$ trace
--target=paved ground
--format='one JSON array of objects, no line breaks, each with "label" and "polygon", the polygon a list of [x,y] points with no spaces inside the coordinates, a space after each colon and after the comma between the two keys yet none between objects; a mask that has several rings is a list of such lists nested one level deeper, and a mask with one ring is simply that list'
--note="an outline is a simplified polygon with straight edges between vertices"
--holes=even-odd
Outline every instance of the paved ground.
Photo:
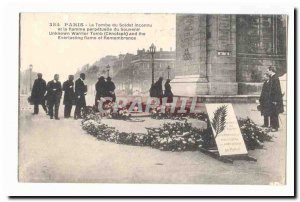
[{"label": "paved ground", "polygon": [[[36,116],[32,116],[29,108],[25,107],[20,113],[19,156],[19,180],[22,182],[91,182],[114,183],[191,183],[216,184],[261,184],[284,183],[285,163],[285,149],[286,139],[285,128],[281,128],[279,132],[274,134],[274,142],[265,143],[265,149],[249,151],[250,155],[257,158],[258,162],[236,161],[232,164],[226,164],[216,160],[200,152],[171,152],[161,151],[147,147],[141,147],[121,145],[97,140],[83,131],[80,126],[80,120],[67,119],[55,120],[50,120],[43,112]],[[249,116],[254,119],[258,124],[262,124],[260,115],[255,109],[255,105],[238,104],[233,106],[238,116],[243,117]],[[120,122],[113,121],[112,125],[130,124],[131,123],[119,121]],[[286,119],[283,114],[280,120],[285,123]],[[150,123],[157,124],[154,120]],[[134,130],[134,126],[130,127]]]}]

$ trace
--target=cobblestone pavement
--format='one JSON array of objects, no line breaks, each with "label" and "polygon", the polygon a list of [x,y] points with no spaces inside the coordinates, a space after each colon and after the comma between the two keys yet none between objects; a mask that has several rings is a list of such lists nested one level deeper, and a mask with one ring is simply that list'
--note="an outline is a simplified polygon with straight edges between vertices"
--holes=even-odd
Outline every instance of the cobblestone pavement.
[{"label": "cobblestone pavement", "polygon": [[[92,136],[87,134],[81,129],[80,120],[68,119],[61,118],[59,121],[49,119],[42,110],[40,114],[35,116],[31,115],[32,111],[29,106],[23,106],[20,112],[19,155],[19,180],[23,182],[84,182],[119,183],[182,183],[221,184],[272,184],[277,183],[282,184],[285,180],[285,157],[286,131],[285,127],[280,128],[279,132],[271,134],[274,136],[274,142],[265,143],[265,148],[248,152],[250,155],[257,158],[258,162],[236,161],[232,164],[226,164],[197,151],[193,152],[168,152],[146,147],[140,147],[116,144],[97,140]],[[255,105],[235,104],[234,107],[237,116],[242,117],[250,116],[257,124],[262,124],[262,119]],[[116,126],[124,127],[125,122],[112,120],[107,120],[107,123]],[[146,123],[161,124],[155,120],[147,120]],[[281,115],[281,122],[285,123],[286,119],[286,115]],[[60,114],[63,115],[63,109],[61,105]],[[137,128],[131,127],[133,130]]]}]

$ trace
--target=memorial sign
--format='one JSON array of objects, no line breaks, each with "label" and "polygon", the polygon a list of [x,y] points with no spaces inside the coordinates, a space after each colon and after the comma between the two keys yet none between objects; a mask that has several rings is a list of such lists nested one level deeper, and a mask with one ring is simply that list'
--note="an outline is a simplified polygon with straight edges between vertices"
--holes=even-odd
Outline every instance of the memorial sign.
[{"label": "memorial sign", "polygon": [[206,104],[206,107],[210,122],[218,150],[220,156],[237,155],[246,154],[248,153],[241,133],[234,111],[232,104],[228,103],[222,103],[220,104]]}]

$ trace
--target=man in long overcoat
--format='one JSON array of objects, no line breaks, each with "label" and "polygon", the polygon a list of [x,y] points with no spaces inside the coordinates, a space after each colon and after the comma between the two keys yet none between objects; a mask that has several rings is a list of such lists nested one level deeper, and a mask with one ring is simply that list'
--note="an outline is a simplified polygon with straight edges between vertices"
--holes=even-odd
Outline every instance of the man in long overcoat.
[{"label": "man in long overcoat", "polygon": [[44,100],[44,96],[46,91],[46,81],[42,78],[42,74],[40,73],[38,73],[37,76],[38,77],[34,82],[32,89],[31,96],[31,100],[34,106],[34,113],[32,114],[38,114],[39,112],[39,105],[41,104],[44,110],[47,112],[47,108],[46,108]]},{"label": "man in long overcoat", "polygon": [[105,93],[106,97],[108,97],[112,98],[112,102],[115,102],[116,98],[115,91],[115,87],[116,89],[114,82],[112,82],[111,77],[107,77],[107,80],[105,84]]},{"label": "man in long overcoat", "polygon": [[171,88],[170,81],[172,80],[168,79],[167,79],[165,84],[165,88],[164,97],[167,97],[167,102],[169,103],[173,102],[173,94]]},{"label": "man in long overcoat", "polygon": [[63,83],[63,87],[64,95],[63,104],[65,105],[64,112],[64,117],[66,118],[70,118],[70,114],[71,114],[72,107],[75,103],[75,99],[74,84],[73,79],[74,81],[74,76],[70,74],[68,80]]},{"label": "man in long overcoat", "polygon": [[74,119],[82,118],[81,113],[82,108],[84,108],[86,107],[86,103],[85,96],[87,92],[87,87],[84,83],[85,78],[85,74],[83,73],[81,73],[79,78],[75,81],[75,94],[76,106],[74,115]]},{"label": "man in long overcoat", "polygon": [[[53,115],[54,115],[56,120],[59,120],[58,114],[59,110],[60,101],[62,94],[62,88],[61,84],[59,80],[59,75],[57,74],[55,74],[53,80],[48,82],[47,87],[47,103],[49,107],[49,113],[50,119],[53,119]],[[55,111],[55,114],[53,114],[53,107]]]},{"label": "man in long overcoat", "polygon": [[100,102],[99,103],[100,99],[100,98],[104,98],[106,96],[105,93],[106,93],[105,90],[106,86],[104,85],[106,85],[105,78],[102,76],[98,78],[98,82],[95,85],[96,92],[95,101],[95,105],[98,109],[98,105]]},{"label": "man in long overcoat", "polygon": [[283,108],[283,101],[282,97],[283,97],[281,90],[280,82],[278,77],[276,74],[276,69],[274,66],[270,66],[267,71],[270,77],[270,93],[269,97],[270,101],[270,126],[272,127],[272,131],[278,131],[279,125],[279,113],[283,113],[284,109]]},{"label": "man in long overcoat", "polygon": [[261,114],[264,118],[264,123],[263,127],[269,127],[269,120],[271,112],[270,95],[270,78],[268,74],[266,74],[268,73],[264,74],[264,82],[262,88],[261,94],[259,99],[260,107],[259,111],[260,109]]},{"label": "man in long overcoat", "polygon": [[160,99],[160,103],[162,103],[163,92],[162,85],[163,77],[159,77],[159,79],[151,86],[150,91],[150,97],[155,97]]}]

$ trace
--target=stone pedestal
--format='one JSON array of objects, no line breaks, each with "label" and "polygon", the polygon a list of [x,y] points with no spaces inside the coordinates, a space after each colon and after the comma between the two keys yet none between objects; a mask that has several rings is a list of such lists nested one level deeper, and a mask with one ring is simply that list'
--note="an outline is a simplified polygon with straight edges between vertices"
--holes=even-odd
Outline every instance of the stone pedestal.
[{"label": "stone pedestal", "polygon": [[188,75],[186,76],[177,76],[173,79],[171,83],[172,91],[175,96],[188,96],[192,97],[198,95],[204,94],[208,94],[209,93],[209,89],[208,82],[206,78],[202,78],[198,75]]}]

